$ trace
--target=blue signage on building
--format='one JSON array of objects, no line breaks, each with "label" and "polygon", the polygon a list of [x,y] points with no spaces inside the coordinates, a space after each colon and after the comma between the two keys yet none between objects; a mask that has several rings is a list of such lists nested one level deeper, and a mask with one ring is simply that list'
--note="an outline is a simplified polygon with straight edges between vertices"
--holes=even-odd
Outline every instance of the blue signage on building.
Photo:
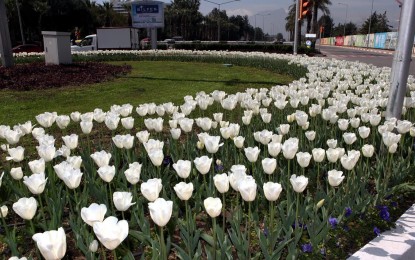
[{"label": "blue signage on building", "polygon": [[159,13],[159,6],[157,5],[137,5],[136,8],[136,12],[137,14],[154,13]]}]

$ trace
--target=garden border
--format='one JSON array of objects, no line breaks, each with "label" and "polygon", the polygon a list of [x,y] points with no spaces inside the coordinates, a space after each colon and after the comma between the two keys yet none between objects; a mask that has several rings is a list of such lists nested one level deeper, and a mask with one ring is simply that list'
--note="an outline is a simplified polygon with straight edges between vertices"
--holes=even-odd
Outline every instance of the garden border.
[{"label": "garden border", "polygon": [[414,259],[415,253],[415,203],[396,221],[396,228],[383,232],[382,234],[371,241],[347,259],[349,260],[368,259],[389,259],[410,260]]}]

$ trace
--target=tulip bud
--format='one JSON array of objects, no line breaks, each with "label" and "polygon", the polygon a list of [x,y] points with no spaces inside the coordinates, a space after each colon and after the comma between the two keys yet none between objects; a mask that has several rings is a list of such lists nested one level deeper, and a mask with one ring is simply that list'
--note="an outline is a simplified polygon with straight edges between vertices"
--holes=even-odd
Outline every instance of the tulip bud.
[{"label": "tulip bud", "polygon": [[171,217],[172,213],[173,206],[173,202],[171,201],[167,201],[162,198],[158,198],[153,202],[148,203],[150,214],[151,219],[160,227],[164,227],[167,224]]},{"label": "tulip bud", "polygon": [[89,250],[94,253],[97,252],[98,248],[99,245],[97,240],[93,240],[90,244],[89,246]]},{"label": "tulip bud", "polygon": [[181,200],[186,201],[190,199],[192,195],[193,191],[193,184],[191,183],[186,184],[185,182],[180,182],[174,186],[174,189],[177,195]]},{"label": "tulip bud", "polygon": [[203,150],[204,148],[204,143],[199,141],[198,141],[196,145],[199,150]]},{"label": "tulip bud", "polygon": [[4,205],[0,207],[0,217],[5,218],[8,214],[8,207],[5,205]]},{"label": "tulip bud", "polygon": [[220,215],[222,208],[222,203],[220,199],[221,198],[216,198],[210,197],[204,200],[204,206],[206,211],[211,218],[215,218]]},{"label": "tulip bud", "polygon": [[[18,168],[12,168],[10,171],[10,173],[11,175],[14,180],[19,180],[23,178],[23,172],[21,167],[16,167]],[[1,180],[0,182],[0,187],[1,185]]]},{"label": "tulip bud", "polygon": [[317,209],[321,208],[324,204],[325,200],[326,199],[323,199],[319,201],[316,205]]}]

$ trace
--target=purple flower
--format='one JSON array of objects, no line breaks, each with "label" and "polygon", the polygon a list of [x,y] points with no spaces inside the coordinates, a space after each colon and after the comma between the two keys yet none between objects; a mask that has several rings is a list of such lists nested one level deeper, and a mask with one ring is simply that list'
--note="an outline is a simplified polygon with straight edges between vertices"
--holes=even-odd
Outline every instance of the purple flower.
[{"label": "purple flower", "polygon": [[313,249],[312,246],[312,244],[310,243],[305,244],[301,245],[302,251],[305,253],[311,253]]},{"label": "purple flower", "polygon": [[373,230],[376,236],[379,236],[381,232],[380,229],[375,226]]},{"label": "purple flower", "polygon": [[338,222],[337,218],[333,217],[329,217],[329,220],[328,221],[332,227],[332,228],[336,228],[336,227],[338,223]]},{"label": "purple flower", "polygon": [[219,172],[223,171],[224,168],[223,165],[219,164],[215,164],[215,168],[214,166],[215,172]]},{"label": "purple flower", "polygon": [[163,162],[163,165],[167,166],[170,165],[170,167],[173,163],[173,161],[171,157],[172,156],[167,155],[164,157],[162,164]]},{"label": "purple flower", "polygon": [[348,225],[344,225],[343,228],[343,230],[347,232],[351,230],[350,229]]},{"label": "purple flower", "polygon": [[390,214],[388,210],[388,207],[386,206],[378,206],[376,207],[380,210],[379,215],[383,220],[388,221],[390,220]]},{"label": "purple flower", "polygon": [[398,205],[398,203],[396,202],[392,202],[391,205],[393,207],[397,207]]},{"label": "purple flower", "polygon": [[345,210],[345,217],[349,217],[352,213],[352,209],[350,207],[346,207]]},{"label": "purple flower", "polygon": [[265,227],[264,230],[264,235],[267,239],[268,235],[268,232],[269,234],[268,229],[268,228]]}]

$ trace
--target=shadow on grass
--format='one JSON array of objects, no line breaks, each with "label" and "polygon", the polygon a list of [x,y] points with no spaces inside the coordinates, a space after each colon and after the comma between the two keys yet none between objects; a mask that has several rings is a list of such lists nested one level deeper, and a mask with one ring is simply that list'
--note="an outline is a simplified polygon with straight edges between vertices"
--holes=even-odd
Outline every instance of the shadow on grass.
[{"label": "shadow on grass", "polygon": [[151,77],[145,76],[121,76],[121,78],[132,78],[136,79],[153,80],[168,81],[189,82],[197,82],[218,83],[223,83],[228,86],[232,86],[244,84],[256,84],[263,85],[267,84],[272,85],[287,84],[286,82],[280,81],[282,82],[274,81],[242,81],[239,79],[221,80],[217,80],[195,79],[191,79],[169,78]]}]

